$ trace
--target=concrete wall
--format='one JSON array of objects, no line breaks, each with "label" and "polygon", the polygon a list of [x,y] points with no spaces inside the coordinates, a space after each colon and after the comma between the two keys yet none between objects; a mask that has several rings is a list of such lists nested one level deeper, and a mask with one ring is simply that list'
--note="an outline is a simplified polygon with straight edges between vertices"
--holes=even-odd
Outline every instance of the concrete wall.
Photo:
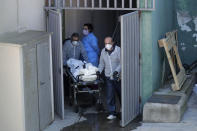
[{"label": "concrete wall", "polygon": [[99,11],[73,10],[65,11],[65,27],[62,28],[65,28],[65,38],[67,38],[71,36],[73,32],[76,32],[80,34],[81,38],[83,37],[82,31],[83,29],[83,25],[86,23],[92,23],[94,27],[94,33],[97,37],[99,42],[100,49],[104,47],[104,37],[108,36],[112,36],[113,32],[115,28],[116,20],[116,12],[112,11]]},{"label": "concrete wall", "polygon": [[45,19],[44,4],[44,0],[1,0],[0,9],[0,20],[0,34],[2,33],[15,31],[30,30],[45,30]]},{"label": "concrete wall", "polygon": [[115,25],[117,24],[116,13],[115,11],[95,11],[93,14],[93,22],[95,30],[95,33],[98,38],[99,44],[101,49],[104,48],[104,38],[107,36],[112,36],[115,29]]},{"label": "concrete wall", "polygon": [[[158,44],[158,40],[163,38],[166,32],[169,32],[176,29],[174,23],[174,17],[175,17],[174,13],[175,11],[174,6],[174,2],[171,0],[159,0],[161,1],[156,1],[156,11],[153,12],[152,21],[152,40],[153,46],[152,44],[153,49],[152,54],[153,61],[152,62],[152,69],[153,77],[152,75],[153,83],[153,89],[155,89],[161,86],[161,79],[162,69],[164,60],[164,56],[166,59],[166,55],[163,48],[159,48]],[[168,66],[168,61],[167,64]]]},{"label": "concrete wall", "polygon": [[45,30],[46,25],[45,24],[45,17],[44,4],[45,0],[19,0],[19,29],[21,30],[26,29],[41,30]]},{"label": "concrete wall", "polygon": [[84,23],[92,23],[92,11],[80,10],[67,10],[66,9],[64,18],[65,20],[65,27],[62,28],[65,28],[65,38],[69,38],[72,34],[72,33],[76,32],[80,34],[80,36],[82,36],[82,32]]},{"label": "concrete wall", "polygon": [[148,98],[152,95],[152,60],[152,34],[151,36],[152,25],[151,20],[152,22],[152,12],[142,12],[140,20],[140,30],[141,40],[140,38],[141,44],[141,61],[140,59],[141,67],[141,90],[142,104],[144,104]]},{"label": "concrete wall", "polygon": [[196,11],[197,1],[195,0],[175,0],[176,10],[176,27],[178,30],[179,49],[180,55],[181,58],[183,63],[190,64],[195,61],[197,60],[197,9]]},{"label": "concrete wall", "polygon": [[18,4],[17,0],[1,0],[0,9],[0,33],[5,32],[13,31],[17,29],[17,19],[18,21],[17,12],[17,2]]},{"label": "concrete wall", "polygon": [[164,58],[163,49],[159,48],[158,43],[157,41],[162,38],[163,38],[165,33],[174,29],[174,1],[170,0],[156,0],[156,10],[152,12],[142,12],[141,17],[141,50],[142,54],[141,65],[141,92],[143,105],[144,104],[148,98],[152,95],[153,91],[161,86],[162,72],[162,67]]}]

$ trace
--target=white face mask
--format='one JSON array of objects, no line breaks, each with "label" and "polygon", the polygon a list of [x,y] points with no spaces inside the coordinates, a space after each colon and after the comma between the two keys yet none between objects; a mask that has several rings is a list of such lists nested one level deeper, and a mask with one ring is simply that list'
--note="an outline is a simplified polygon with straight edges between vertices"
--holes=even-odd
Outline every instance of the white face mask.
[{"label": "white face mask", "polygon": [[72,41],[72,43],[75,47],[76,46],[79,44],[78,41]]},{"label": "white face mask", "polygon": [[106,44],[105,47],[107,50],[111,50],[112,46],[111,44]]}]

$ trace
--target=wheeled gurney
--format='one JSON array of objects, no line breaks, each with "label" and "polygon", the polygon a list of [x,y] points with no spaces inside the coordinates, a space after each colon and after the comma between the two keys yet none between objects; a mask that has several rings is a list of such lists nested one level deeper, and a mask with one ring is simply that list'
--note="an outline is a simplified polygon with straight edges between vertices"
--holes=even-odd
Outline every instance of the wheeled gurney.
[{"label": "wheeled gurney", "polygon": [[70,70],[71,69],[67,66],[65,66],[64,69],[64,73],[69,79],[69,103],[74,106],[74,111],[77,112],[78,112],[79,107],[79,103],[77,99],[77,95],[81,93],[87,93],[94,94],[98,94],[98,96],[96,106],[97,110],[101,110],[103,107],[101,97],[101,93],[102,89],[101,87],[103,83],[104,83],[102,79],[98,76],[96,80],[92,81],[84,81],[80,80],[80,76],[82,75],[78,75],[77,77],[74,77]]}]

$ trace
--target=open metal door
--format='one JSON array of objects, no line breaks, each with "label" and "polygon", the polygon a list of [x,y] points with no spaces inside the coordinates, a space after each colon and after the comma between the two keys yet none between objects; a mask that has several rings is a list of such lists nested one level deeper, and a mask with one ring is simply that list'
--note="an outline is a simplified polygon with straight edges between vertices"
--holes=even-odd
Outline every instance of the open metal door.
[{"label": "open metal door", "polygon": [[60,11],[52,10],[48,10],[48,22],[47,26],[48,32],[52,32],[52,53],[53,69],[54,91],[54,105],[55,111],[63,120],[64,118],[64,96],[63,79],[63,68],[62,51],[62,15]]},{"label": "open metal door", "polygon": [[128,124],[139,114],[140,110],[140,105],[139,101],[140,95],[140,67],[139,63],[140,43],[140,33],[139,20],[139,16],[138,11],[127,14],[121,16],[121,60],[122,70],[121,75],[122,79],[121,84],[121,92],[122,112],[121,116],[122,118],[120,124],[123,128],[124,127]]}]

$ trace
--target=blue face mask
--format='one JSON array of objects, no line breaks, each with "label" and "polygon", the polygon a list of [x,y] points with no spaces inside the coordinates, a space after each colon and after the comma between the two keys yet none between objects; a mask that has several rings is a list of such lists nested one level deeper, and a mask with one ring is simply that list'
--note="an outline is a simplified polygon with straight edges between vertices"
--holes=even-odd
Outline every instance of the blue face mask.
[{"label": "blue face mask", "polygon": [[89,31],[85,29],[84,28],[83,33],[84,35],[88,35],[89,33]]}]

